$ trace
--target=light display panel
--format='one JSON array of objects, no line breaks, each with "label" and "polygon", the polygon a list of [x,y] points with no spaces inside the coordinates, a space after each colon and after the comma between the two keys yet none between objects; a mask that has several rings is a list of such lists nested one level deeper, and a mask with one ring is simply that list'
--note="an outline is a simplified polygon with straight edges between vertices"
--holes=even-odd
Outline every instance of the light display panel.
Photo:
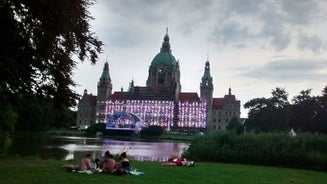
[{"label": "light display panel", "polygon": [[[112,115],[118,112],[125,112],[132,113],[136,115],[142,119],[146,126],[156,125],[162,127],[167,131],[171,130],[173,125],[174,113],[174,101],[146,100],[134,100],[114,101],[108,100],[106,107],[106,114],[108,118]],[[205,128],[206,124],[206,102],[178,102],[178,114],[176,118],[178,119],[177,128],[186,130],[195,129]],[[115,125],[118,127],[122,127],[126,125],[126,123],[130,125],[131,122],[127,122],[121,121],[121,125]],[[107,119],[106,122],[109,120]]]}]

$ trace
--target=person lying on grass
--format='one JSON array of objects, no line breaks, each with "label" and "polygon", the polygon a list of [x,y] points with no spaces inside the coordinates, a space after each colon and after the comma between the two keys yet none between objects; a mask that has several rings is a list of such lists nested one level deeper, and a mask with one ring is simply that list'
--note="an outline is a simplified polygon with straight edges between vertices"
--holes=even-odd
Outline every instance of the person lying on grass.
[{"label": "person lying on grass", "polygon": [[78,165],[65,165],[62,167],[68,170],[66,171],[86,171],[88,170],[93,171],[96,169],[91,167],[93,166],[91,165],[92,161],[92,156],[89,152],[88,154],[86,154],[84,158],[83,157]]},{"label": "person lying on grass", "polygon": [[189,161],[185,158],[181,159],[175,158],[171,161],[173,162],[170,162],[162,163],[163,166],[194,166],[194,161]]}]

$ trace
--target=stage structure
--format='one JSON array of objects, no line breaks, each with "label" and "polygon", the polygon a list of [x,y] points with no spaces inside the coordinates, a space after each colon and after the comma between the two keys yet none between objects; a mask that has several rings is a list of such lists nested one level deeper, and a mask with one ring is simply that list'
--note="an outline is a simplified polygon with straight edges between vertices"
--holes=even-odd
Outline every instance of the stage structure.
[{"label": "stage structure", "polygon": [[121,112],[117,112],[110,116],[109,115],[106,125],[106,129],[109,130],[123,130],[134,131],[136,135],[137,134],[142,130],[142,129],[147,127],[142,119],[136,115],[132,113]]}]

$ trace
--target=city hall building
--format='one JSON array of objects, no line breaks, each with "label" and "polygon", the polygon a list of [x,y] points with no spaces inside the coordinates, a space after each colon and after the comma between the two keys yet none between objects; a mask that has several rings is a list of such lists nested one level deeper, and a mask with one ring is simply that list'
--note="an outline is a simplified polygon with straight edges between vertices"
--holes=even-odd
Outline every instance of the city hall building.
[{"label": "city hall building", "polygon": [[[172,54],[170,43],[170,39],[167,31],[165,36],[159,53],[153,58],[148,71],[148,78],[146,82],[146,86],[135,86],[133,81],[130,82],[129,87],[125,92],[124,90],[112,92],[112,85],[109,70],[109,63],[105,63],[102,74],[97,85],[97,96],[90,94],[85,90],[83,95],[78,105],[77,118],[77,127],[86,127],[95,123],[108,123],[109,117],[119,112],[124,112],[132,114],[136,116],[144,122],[146,126],[157,125],[168,131],[197,132],[221,130],[225,130],[230,121],[234,117],[240,120],[240,101],[231,93],[231,89],[228,90],[228,94],[221,98],[213,98],[213,79],[210,73],[210,65],[209,61],[205,61],[204,72],[200,84],[200,95],[195,92],[181,92],[182,86],[180,82],[180,63]],[[135,123],[130,119],[120,119],[117,126],[122,127],[133,127]]]}]

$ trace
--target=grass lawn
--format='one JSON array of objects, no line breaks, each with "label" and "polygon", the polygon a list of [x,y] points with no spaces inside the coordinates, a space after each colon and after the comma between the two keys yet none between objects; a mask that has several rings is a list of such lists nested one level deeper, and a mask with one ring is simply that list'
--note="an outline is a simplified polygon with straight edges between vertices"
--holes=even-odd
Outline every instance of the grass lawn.
[{"label": "grass lawn", "polygon": [[99,173],[95,174],[90,174],[68,173],[61,168],[62,165],[67,164],[76,163],[76,161],[43,160],[36,158],[8,158],[4,159],[0,159],[0,184],[43,184],[60,184],[71,183],[78,184],[95,183],[97,184],[106,183],[115,184],[113,183],[132,184],[163,183],[186,184],[196,184],[201,183],[205,184],[228,183],[233,184],[237,183],[248,184],[258,183],[269,184],[320,184],[327,183],[327,173],[314,171],[280,168],[244,165],[217,163],[196,163],[195,167],[184,167],[162,166],[157,162],[141,162],[131,161],[132,166],[138,170],[146,173],[144,175],[134,176],[130,175],[116,176]]}]

